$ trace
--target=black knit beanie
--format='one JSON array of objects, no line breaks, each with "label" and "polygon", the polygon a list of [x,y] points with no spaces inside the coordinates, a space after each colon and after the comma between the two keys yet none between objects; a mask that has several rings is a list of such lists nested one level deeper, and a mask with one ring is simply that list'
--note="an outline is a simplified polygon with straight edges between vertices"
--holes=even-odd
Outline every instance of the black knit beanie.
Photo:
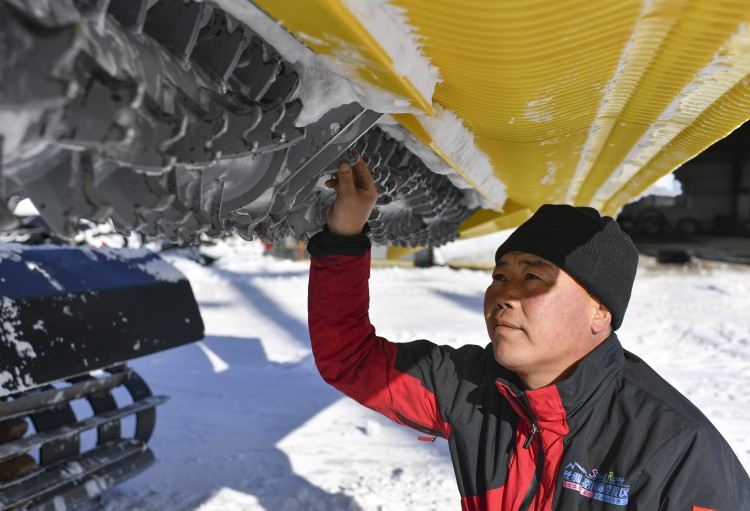
[{"label": "black knit beanie", "polygon": [[498,249],[495,256],[496,264],[507,252],[520,251],[537,255],[554,263],[574,278],[591,294],[607,307],[612,316],[612,329],[620,328],[629,301],[638,263],[638,252],[628,235],[623,232],[613,218],[606,216],[602,217],[594,208],[547,204],[543,206],[530,218],[515,230]]}]

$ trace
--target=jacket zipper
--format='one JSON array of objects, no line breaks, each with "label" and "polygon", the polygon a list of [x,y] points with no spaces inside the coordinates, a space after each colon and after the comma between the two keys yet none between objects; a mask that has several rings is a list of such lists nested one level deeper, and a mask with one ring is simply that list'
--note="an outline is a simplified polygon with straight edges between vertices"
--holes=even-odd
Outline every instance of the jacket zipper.
[{"label": "jacket zipper", "polygon": [[527,511],[530,509],[538,489],[539,483],[542,477],[544,458],[544,454],[541,434],[538,435],[539,429],[532,412],[521,399],[508,389],[506,393],[506,398],[513,401],[517,408],[531,425],[531,429],[529,434],[523,445],[523,449],[528,449],[536,436],[537,442],[537,462],[535,468],[535,472],[532,476],[531,481],[523,500],[518,511]]},{"label": "jacket zipper", "polygon": [[420,440],[422,440],[434,442],[437,437],[443,438],[445,435],[441,432],[424,426],[406,417],[399,412],[395,412],[395,416],[401,421],[405,424],[414,429],[421,432],[431,436],[434,438],[429,438],[419,437]]},{"label": "jacket zipper", "polygon": [[[544,455],[542,439],[541,435],[536,435],[537,441],[538,455],[535,471],[526,494],[519,508],[519,511],[527,511],[530,509],[538,489],[539,483],[542,478],[544,459]],[[533,433],[539,429],[532,423],[532,431],[524,445],[530,444],[530,440],[533,436]]]},{"label": "jacket zipper", "polygon": [[523,449],[528,449],[530,445],[533,438],[538,431],[538,429],[537,425],[532,422],[531,425],[531,430],[528,436],[523,445]]}]

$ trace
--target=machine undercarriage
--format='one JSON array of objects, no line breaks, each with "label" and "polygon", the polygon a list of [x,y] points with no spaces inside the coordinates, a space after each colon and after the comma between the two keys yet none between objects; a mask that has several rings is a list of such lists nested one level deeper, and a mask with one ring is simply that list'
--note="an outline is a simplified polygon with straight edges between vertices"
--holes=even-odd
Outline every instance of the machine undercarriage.
[{"label": "machine undercarriage", "polygon": [[421,160],[377,125],[382,116],[355,103],[332,109],[315,122],[299,128],[296,122],[303,106],[295,94],[305,85],[293,65],[251,30],[210,2],[175,0],[68,0],[56,2],[5,0],[0,3],[0,139],[3,145],[0,190],[8,203],[0,205],[0,226],[7,230],[16,224],[11,211],[20,198],[29,197],[55,233],[73,237],[79,217],[101,222],[110,219],[121,232],[133,230],[174,241],[196,242],[200,235],[215,237],[234,232],[250,240],[255,234],[267,241],[278,241],[291,234],[303,240],[322,227],[332,194],[321,184],[358,142],[374,172],[381,198],[372,218],[375,241],[405,246],[439,245],[455,237],[457,228],[477,207],[447,177],[433,173]]}]

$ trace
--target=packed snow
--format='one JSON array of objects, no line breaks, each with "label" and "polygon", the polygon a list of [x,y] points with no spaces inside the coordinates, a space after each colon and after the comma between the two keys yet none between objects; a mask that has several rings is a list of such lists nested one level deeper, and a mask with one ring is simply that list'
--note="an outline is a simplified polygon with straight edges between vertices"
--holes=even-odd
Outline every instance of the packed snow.
[{"label": "packed snow", "polygon": [[[147,380],[156,394],[170,395],[170,400],[158,410],[157,428],[150,444],[158,460],[152,468],[104,495],[103,510],[289,511],[306,510],[345,511],[447,511],[461,508],[446,441],[431,443],[416,440],[419,433],[395,424],[343,396],[322,381],[311,358],[306,320],[308,264],[264,256],[261,244],[232,241],[205,250],[217,260],[205,266],[184,255],[165,256],[190,279],[206,325],[205,340],[133,361],[132,366]],[[697,262],[678,267],[658,265],[649,257],[642,257],[631,303],[619,336],[625,346],[642,357],[702,409],[725,436],[745,466],[750,470],[750,438],[746,433],[750,409],[750,266]],[[380,334],[398,342],[421,338],[456,346],[468,343],[484,345],[487,341],[481,309],[483,293],[490,280],[488,270],[375,266],[371,278],[371,317]],[[491,259],[498,236],[487,238],[486,261]],[[443,256],[452,259],[458,251],[454,249]],[[471,250],[482,248],[475,240]]]}]

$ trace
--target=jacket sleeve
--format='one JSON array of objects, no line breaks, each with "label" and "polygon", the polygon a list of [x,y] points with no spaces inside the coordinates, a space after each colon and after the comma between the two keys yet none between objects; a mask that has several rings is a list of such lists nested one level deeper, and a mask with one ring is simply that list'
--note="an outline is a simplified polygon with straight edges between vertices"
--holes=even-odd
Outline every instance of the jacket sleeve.
[{"label": "jacket sleeve", "polygon": [[[377,335],[369,319],[369,289],[370,251],[360,255],[321,255],[320,244],[313,242],[308,301],[308,320],[313,354],[319,371],[324,380],[348,396],[395,421],[434,436],[449,437],[451,427],[441,411],[434,385],[432,368],[440,363],[435,361],[443,358],[443,349],[424,340],[411,343],[393,343]],[[399,359],[404,364],[417,364],[420,369],[398,370]],[[447,377],[445,381],[455,380]]]},{"label": "jacket sleeve", "polygon": [[750,504],[750,479],[747,473],[723,437],[712,427],[688,427],[680,433],[676,433],[651,457],[641,477],[639,494],[634,500],[638,505],[637,510],[682,511],[725,511],[747,509]]}]

